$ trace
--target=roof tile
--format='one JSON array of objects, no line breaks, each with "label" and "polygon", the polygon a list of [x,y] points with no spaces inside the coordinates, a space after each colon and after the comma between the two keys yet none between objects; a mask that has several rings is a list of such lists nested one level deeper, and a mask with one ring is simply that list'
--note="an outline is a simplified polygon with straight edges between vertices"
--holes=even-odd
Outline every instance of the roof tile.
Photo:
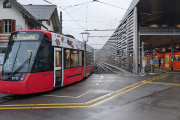
[{"label": "roof tile", "polygon": [[23,5],[24,8],[30,13],[38,20],[41,20],[48,21],[51,17],[56,7],[56,5]]}]

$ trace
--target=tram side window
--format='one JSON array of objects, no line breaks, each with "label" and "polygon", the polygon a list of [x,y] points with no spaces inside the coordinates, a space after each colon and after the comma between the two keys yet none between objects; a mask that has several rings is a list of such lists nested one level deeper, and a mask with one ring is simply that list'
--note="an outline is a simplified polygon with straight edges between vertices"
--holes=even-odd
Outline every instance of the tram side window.
[{"label": "tram side window", "polygon": [[80,67],[84,66],[84,52],[79,50],[75,50],[65,49],[65,58],[64,56],[65,66],[64,67],[65,69],[70,68]]},{"label": "tram side window", "polygon": [[86,67],[89,63],[89,53],[86,53],[86,58],[87,56],[86,61]]},{"label": "tram side window", "polygon": [[88,58],[89,56],[88,60],[89,58],[88,65],[91,65],[93,58],[93,54],[91,53],[89,53]]},{"label": "tram side window", "polygon": [[62,56],[61,51],[56,51],[56,67],[61,67],[61,61],[62,63],[61,58],[61,54]]},{"label": "tram side window", "polygon": [[174,61],[180,61],[180,55],[174,55]]},{"label": "tram side window", "polygon": [[91,65],[91,54],[89,53],[87,53],[87,65]]},{"label": "tram side window", "polygon": [[65,51],[65,68],[70,68],[70,51],[71,50],[67,49]]},{"label": "tram side window", "polygon": [[83,65],[83,52],[81,51],[79,51],[79,67],[82,67]]},{"label": "tram side window", "polygon": [[84,50],[82,53],[82,66],[84,66]]},{"label": "tram side window", "polygon": [[[42,45],[40,47],[36,58],[35,61],[34,69],[31,71],[35,72],[39,72],[50,71],[52,67],[51,61],[50,57],[51,59],[50,52],[51,54],[50,44],[47,44],[46,41],[43,41]],[[45,37],[45,39],[49,39],[47,38]]]},{"label": "tram side window", "polygon": [[71,50],[71,58],[70,65],[71,63],[71,68],[78,67],[79,67],[79,63],[78,56],[79,58],[78,53],[78,51],[76,50]]},{"label": "tram side window", "polygon": [[89,65],[91,65],[93,61],[93,55],[94,54],[90,53],[90,61]]}]

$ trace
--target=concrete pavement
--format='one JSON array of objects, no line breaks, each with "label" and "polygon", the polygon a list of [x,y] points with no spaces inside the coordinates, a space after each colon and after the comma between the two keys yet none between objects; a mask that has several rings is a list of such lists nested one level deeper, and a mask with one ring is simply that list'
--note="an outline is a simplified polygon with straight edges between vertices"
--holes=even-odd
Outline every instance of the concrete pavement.
[{"label": "concrete pavement", "polygon": [[37,94],[21,96],[0,94],[0,110],[1,114],[0,119],[12,120],[12,118],[15,120],[23,120],[28,118],[29,120],[38,119],[55,120],[59,119],[66,120],[132,120],[179,120],[180,116],[180,108],[179,104],[180,96],[179,92],[180,90],[180,76],[176,73],[166,72],[153,75],[142,76],[132,76],[123,72],[117,72],[116,70],[116,74],[112,73],[105,73],[93,74],[86,79],[80,82],[49,92]]}]

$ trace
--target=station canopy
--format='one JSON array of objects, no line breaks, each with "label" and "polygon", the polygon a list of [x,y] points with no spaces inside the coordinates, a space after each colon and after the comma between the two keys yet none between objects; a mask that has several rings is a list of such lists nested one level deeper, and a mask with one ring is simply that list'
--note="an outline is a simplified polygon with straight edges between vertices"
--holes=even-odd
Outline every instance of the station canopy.
[{"label": "station canopy", "polygon": [[[167,52],[171,45],[171,40],[173,40],[174,48],[179,48],[180,44],[180,0],[141,0],[136,4],[138,11],[138,22],[139,30],[144,32],[146,30],[151,32],[151,34],[141,34],[140,39],[142,43],[142,41],[148,43],[148,49],[161,48],[166,48],[166,50]],[[175,30],[176,32],[176,33],[174,32]]]},{"label": "station canopy", "polygon": [[180,0],[140,0],[137,5],[138,11],[138,18],[139,26],[149,26],[156,27],[156,25],[160,27],[180,27]]}]

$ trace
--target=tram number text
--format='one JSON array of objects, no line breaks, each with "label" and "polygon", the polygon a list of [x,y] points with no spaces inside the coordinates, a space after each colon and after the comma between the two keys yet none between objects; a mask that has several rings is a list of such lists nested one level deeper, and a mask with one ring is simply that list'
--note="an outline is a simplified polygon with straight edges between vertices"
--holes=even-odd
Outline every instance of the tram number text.
[{"label": "tram number text", "polygon": [[50,76],[52,74],[48,73],[44,73],[43,76]]},{"label": "tram number text", "polygon": [[17,81],[18,79],[18,77],[12,77],[13,82],[14,81]]}]

